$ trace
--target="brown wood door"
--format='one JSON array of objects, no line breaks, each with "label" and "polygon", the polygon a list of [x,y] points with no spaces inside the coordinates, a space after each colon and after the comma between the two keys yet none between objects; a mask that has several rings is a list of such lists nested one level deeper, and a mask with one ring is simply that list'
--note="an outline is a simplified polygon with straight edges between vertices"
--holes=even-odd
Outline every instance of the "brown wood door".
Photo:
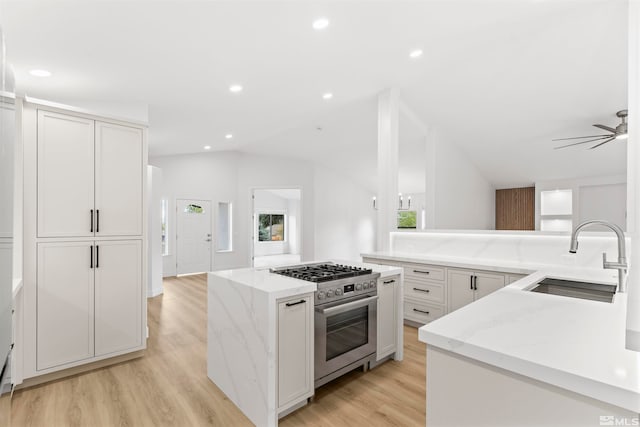
[{"label": "brown wood door", "polygon": [[496,230],[535,230],[535,187],[527,187],[525,188],[517,188],[496,190],[495,222]]}]

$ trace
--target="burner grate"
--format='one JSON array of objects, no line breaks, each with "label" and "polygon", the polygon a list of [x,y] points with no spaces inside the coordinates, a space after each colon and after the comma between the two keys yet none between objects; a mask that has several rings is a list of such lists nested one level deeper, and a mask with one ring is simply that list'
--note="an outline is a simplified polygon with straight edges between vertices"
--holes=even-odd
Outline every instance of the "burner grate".
[{"label": "burner grate", "polygon": [[372,270],[364,268],[338,264],[313,264],[301,266],[287,267],[271,271],[274,273],[293,278],[314,282],[323,282],[364,275],[372,274]]}]

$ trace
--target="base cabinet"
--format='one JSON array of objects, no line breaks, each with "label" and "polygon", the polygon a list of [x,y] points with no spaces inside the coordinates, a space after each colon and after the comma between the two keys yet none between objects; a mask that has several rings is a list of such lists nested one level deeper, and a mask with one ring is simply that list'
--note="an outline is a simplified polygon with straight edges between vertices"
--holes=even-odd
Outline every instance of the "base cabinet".
[{"label": "base cabinet", "polygon": [[401,281],[400,275],[398,275],[379,279],[377,284],[378,292],[377,315],[377,361],[396,352],[397,346],[397,334],[398,328],[397,324],[398,291]]},{"label": "base cabinet", "polygon": [[314,390],[313,373],[313,307],[314,301],[312,293],[292,298],[278,301],[278,355],[277,359],[278,369],[278,412],[284,411],[311,396]]},{"label": "base cabinet", "polygon": [[505,286],[505,276],[502,274],[496,274],[479,271],[460,270],[448,269],[448,276],[449,302],[449,312],[453,311],[466,305],[501,288]]},{"label": "base cabinet", "polygon": [[50,242],[38,244],[37,304],[38,308],[37,324],[36,367],[39,371],[69,364],[96,357],[140,347],[143,341],[142,320],[142,240],[122,241],[98,241],[90,240],[78,242]]}]

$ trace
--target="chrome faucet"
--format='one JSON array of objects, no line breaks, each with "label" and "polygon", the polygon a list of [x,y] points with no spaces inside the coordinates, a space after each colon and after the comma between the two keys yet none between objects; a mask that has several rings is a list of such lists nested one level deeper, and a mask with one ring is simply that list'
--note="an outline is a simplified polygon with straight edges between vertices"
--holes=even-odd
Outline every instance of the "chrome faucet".
[{"label": "chrome faucet", "polygon": [[590,220],[582,223],[575,227],[571,236],[570,253],[576,253],[578,248],[578,242],[577,238],[580,231],[584,228],[591,225],[600,225],[611,229],[616,234],[618,242],[618,262],[608,262],[606,258],[606,253],[603,253],[603,269],[618,269],[618,292],[622,293],[626,292],[625,277],[627,269],[626,250],[624,231],[618,226],[610,222],[599,220]]}]

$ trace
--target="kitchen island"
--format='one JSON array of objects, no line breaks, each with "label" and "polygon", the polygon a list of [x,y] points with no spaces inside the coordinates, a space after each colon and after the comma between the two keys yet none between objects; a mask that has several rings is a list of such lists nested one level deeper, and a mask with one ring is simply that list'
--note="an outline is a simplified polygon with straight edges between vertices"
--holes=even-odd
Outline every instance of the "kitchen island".
[{"label": "kitchen island", "polygon": [[[272,273],[267,269],[246,268],[208,273],[208,319],[207,348],[208,376],[238,407],[257,426],[277,426],[279,418],[305,405],[314,392],[314,294],[317,284]],[[393,356],[397,361],[402,359],[402,305],[402,286],[396,286],[398,294],[393,301],[398,303],[392,325],[396,332],[394,336],[398,341],[393,349]],[[383,279],[403,274],[398,268],[348,262],[352,265],[373,268]]]}]

